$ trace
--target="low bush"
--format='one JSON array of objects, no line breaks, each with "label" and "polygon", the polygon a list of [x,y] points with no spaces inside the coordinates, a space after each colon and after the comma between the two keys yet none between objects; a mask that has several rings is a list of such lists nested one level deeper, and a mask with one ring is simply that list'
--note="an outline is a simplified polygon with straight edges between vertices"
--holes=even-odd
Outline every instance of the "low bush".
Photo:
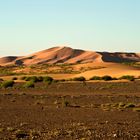
[{"label": "low bush", "polygon": [[31,76],[32,77],[27,77],[26,76],[25,81],[32,81],[36,83],[37,82],[39,82],[43,81],[43,77]]},{"label": "low bush", "polygon": [[43,81],[43,77],[41,76],[39,76],[38,78],[37,76],[38,82],[42,82]]},{"label": "low bush", "polygon": [[14,83],[14,81],[12,80],[8,80],[10,81],[4,81],[1,83],[1,87],[4,88],[13,87]]},{"label": "low bush", "polygon": [[24,81],[25,80],[26,81],[30,81],[30,77],[25,77]]},{"label": "low bush", "polygon": [[82,77],[76,77],[72,79],[75,81],[86,81],[85,77],[81,76]]},{"label": "low bush", "polygon": [[113,76],[112,80],[118,80],[118,78],[114,77]]},{"label": "low bush", "polygon": [[49,83],[47,82],[52,82],[53,80],[53,78],[48,76],[44,76],[46,77],[43,77],[43,81]]},{"label": "low bush", "polygon": [[32,77],[27,77],[26,76],[25,81],[30,81],[37,82],[38,80],[36,76],[30,76]]},{"label": "low bush", "polygon": [[135,79],[135,77],[130,75],[125,75],[123,76],[122,76],[118,79],[126,79],[130,81],[134,81]]},{"label": "low bush", "polygon": [[113,78],[110,76],[106,75],[102,77],[98,76],[94,76],[89,79],[90,80],[103,80],[107,81],[112,80],[118,80],[118,79],[114,77]]},{"label": "low bush", "polygon": [[114,79],[110,76],[106,75],[102,77],[102,80],[108,81]]},{"label": "low bush", "polygon": [[48,76],[43,77],[41,76],[36,77],[38,76],[30,76],[26,77],[28,76],[24,76],[19,79],[27,81],[32,81],[36,83],[37,82],[43,82],[41,81],[48,82],[52,82],[53,80],[53,78]]},{"label": "low bush", "polygon": [[101,80],[102,78],[98,76],[94,76],[89,79],[90,80]]},{"label": "low bush", "polygon": [[28,81],[22,86],[25,88],[34,88],[35,86],[33,81]]}]

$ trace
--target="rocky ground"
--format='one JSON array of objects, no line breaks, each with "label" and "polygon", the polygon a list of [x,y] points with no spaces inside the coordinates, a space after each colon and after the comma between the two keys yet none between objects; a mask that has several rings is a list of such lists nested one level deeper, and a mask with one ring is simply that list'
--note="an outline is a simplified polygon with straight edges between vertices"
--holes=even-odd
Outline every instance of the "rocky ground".
[{"label": "rocky ground", "polygon": [[115,139],[124,140],[140,140],[140,82],[136,82],[126,82],[122,83],[106,82],[82,83],[56,83],[44,88],[40,86],[40,88],[28,89],[19,89],[15,88],[3,89],[0,90],[0,140],[16,140],[20,139],[29,140],[95,140],[111,140]]}]

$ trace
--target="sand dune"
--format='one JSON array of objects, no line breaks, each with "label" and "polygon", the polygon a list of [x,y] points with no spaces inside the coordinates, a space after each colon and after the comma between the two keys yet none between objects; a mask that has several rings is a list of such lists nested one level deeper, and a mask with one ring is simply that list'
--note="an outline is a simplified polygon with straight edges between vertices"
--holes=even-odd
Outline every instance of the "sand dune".
[{"label": "sand dune", "polygon": [[0,65],[4,65],[8,63],[12,62],[18,58],[19,57],[13,56],[7,56],[9,57],[4,57],[0,58]]},{"label": "sand dune", "polygon": [[135,62],[140,61],[140,55],[135,53],[123,53],[119,52],[121,53],[117,52],[113,53],[105,52],[100,52],[98,53],[102,55],[102,60],[105,62],[120,62],[118,63],[123,62]]},{"label": "sand dune", "polygon": [[99,62],[97,63],[104,62],[112,62],[116,63],[125,62],[140,62],[140,54],[134,53],[122,53],[118,52],[114,53],[104,52],[98,52],[88,51],[76,49],[71,49],[73,48],[63,46],[61,47],[57,46],[59,47],[54,47],[49,49],[38,52],[27,56],[21,57],[12,57],[12,56],[0,58],[0,65],[12,64],[23,65],[43,64],[47,64],[66,63],[72,63],[72,64],[76,63],[80,63]]},{"label": "sand dune", "polygon": [[87,78],[88,79],[92,77],[93,76],[101,76],[108,75],[116,77],[119,77],[123,75],[129,75],[140,76],[140,69],[133,66],[128,66],[121,63],[124,62],[137,62],[137,64],[140,64],[140,53],[134,53],[116,52],[114,53],[104,52],[84,51],[86,50],[73,49],[69,47],[61,46],[63,47],[57,46],[59,47],[55,47],[25,56],[21,57],[12,56],[0,58],[0,65],[7,65],[11,64],[22,65],[29,66],[27,65],[40,64],[56,64],[60,63],[65,64],[65,63],[72,64],[76,64],[71,66],[73,70],[75,70],[82,73],[78,74],[71,74],[67,77],[65,76],[67,75],[59,74],[55,76],[58,78],[68,78],[72,77],[83,76]]},{"label": "sand dune", "polygon": [[137,77],[140,76],[140,68],[135,68],[131,66],[127,66],[122,64],[112,63],[110,63],[106,64],[108,63],[104,64],[104,67],[106,67],[102,69],[98,69],[87,71],[77,75],[78,76],[83,76],[87,78],[88,79],[92,77],[93,76],[100,76],[109,75],[113,77],[121,77],[123,75],[133,75]]}]

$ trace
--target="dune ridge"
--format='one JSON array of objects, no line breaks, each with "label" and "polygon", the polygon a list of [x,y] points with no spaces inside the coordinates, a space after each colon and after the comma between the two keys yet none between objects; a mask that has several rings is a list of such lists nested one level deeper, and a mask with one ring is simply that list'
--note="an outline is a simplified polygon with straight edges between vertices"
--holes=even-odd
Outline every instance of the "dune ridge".
[{"label": "dune ridge", "polygon": [[98,63],[105,62],[119,63],[126,62],[140,62],[140,53],[134,53],[116,52],[112,53],[106,52],[100,52],[88,51],[77,49],[73,49],[69,47],[63,46],[59,46],[51,48],[45,50],[34,53],[33,54],[21,57],[12,56],[4,57],[0,58],[0,65],[7,65],[11,64],[24,65],[43,64],[52,64],[63,63],[74,64],[79,63],[83,63],[96,62],[94,63],[100,62]]}]

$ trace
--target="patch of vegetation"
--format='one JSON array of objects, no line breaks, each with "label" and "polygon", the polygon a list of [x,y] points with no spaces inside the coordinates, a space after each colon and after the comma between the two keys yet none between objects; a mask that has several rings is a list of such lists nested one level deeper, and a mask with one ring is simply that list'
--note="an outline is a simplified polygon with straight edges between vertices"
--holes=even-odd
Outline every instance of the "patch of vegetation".
[{"label": "patch of vegetation", "polygon": [[75,81],[86,81],[85,77],[81,76],[80,77],[76,77],[72,79]]},{"label": "patch of vegetation", "polygon": [[42,76],[36,77],[38,76],[32,76],[26,77],[28,76],[24,77],[21,77],[21,80],[30,81],[32,81],[36,83],[37,82],[42,82],[43,81],[43,77]]},{"label": "patch of vegetation", "polygon": [[22,86],[25,88],[34,88],[35,86],[33,81],[28,81]]},{"label": "patch of vegetation", "polygon": [[43,77],[41,76],[39,76],[38,78],[37,76],[38,82],[42,82],[43,81]]},{"label": "patch of vegetation", "polygon": [[140,63],[134,62],[126,62],[122,63],[122,64],[135,67],[138,68],[140,67]]},{"label": "patch of vegetation", "polygon": [[7,131],[13,132],[14,130],[15,132],[15,128],[11,127],[7,127]]},{"label": "patch of vegetation", "polygon": [[94,76],[89,79],[90,80],[99,80],[103,79],[99,76]]},{"label": "patch of vegetation", "polygon": [[94,76],[89,79],[90,80],[102,80],[106,81],[115,80],[119,80],[115,77],[112,78],[111,76],[107,75],[106,75],[101,77],[99,76]]},{"label": "patch of vegetation", "polygon": [[118,79],[125,79],[130,81],[134,81],[135,79],[135,77],[130,75],[125,75],[123,76],[122,76]]},{"label": "patch of vegetation", "polygon": [[38,82],[38,78],[36,76],[32,76],[30,77],[26,77],[25,80],[26,81]]},{"label": "patch of vegetation", "polygon": [[13,72],[7,67],[0,67],[0,76],[6,76],[10,75],[14,75],[17,74]]},{"label": "patch of vegetation", "polygon": [[111,107],[111,104],[107,103],[108,104],[101,104],[101,109],[105,111],[110,111]]},{"label": "patch of vegetation", "polygon": [[53,78],[49,76],[45,76],[44,78],[43,76],[43,82],[48,83],[52,83],[52,82],[54,79]]},{"label": "patch of vegetation", "polygon": [[118,80],[118,78],[114,77],[113,76],[112,80]]},{"label": "patch of vegetation", "polygon": [[10,81],[4,81],[1,83],[1,87],[4,88],[13,87],[14,83],[14,81],[12,80],[8,80]]},{"label": "patch of vegetation", "polygon": [[106,75],[102,77],[102,80],[109,81],[114,79],[110,76]]},{"label": "patch of vegetation", "polygon": [[129,109],[134,108],[137,106],[135,104],[131,103],[125,103],[121,102],[119,103],[111,103],[101,104],[101,106],[100,107],[104,110],[109,110],[116,109],[122,111],[125,109],[127,109],[131,108]]}]

